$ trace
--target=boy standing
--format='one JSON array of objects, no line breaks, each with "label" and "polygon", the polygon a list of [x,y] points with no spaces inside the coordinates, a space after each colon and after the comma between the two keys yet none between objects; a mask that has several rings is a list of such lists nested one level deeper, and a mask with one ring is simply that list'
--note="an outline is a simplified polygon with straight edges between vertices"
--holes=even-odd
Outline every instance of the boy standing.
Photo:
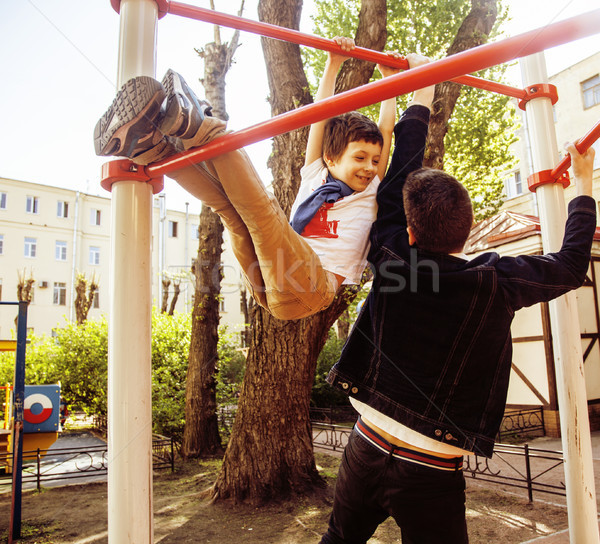
[{"label": "boy standing", "polygon": [[[362,115],[355,113],[312,125],[309,135],[301,194],[309,201],[294,203],[293,229],[274,199],[265,189],[245,152],[241,150],[232,151],[198,165],[193,164],[169,175],[218,214],[231,235],[232,248],[244,272],[245,280],[256,301],[280,319],[296,319],[316,313],[329,306],[342,282],[358,282],[365,266],[370,226],[375,218],[375,199],[376,189],[387,165],[395,116],[395,98],[382,102],[379,127]],[[138,77],[127,82],[95,128],[96,154],[126,156],[140,165],[155,162],[184,149],[204,145],[225,133],[225,123],[209,115],[207,105],[196,98],[181,76],[169,69],[162,83],[147,77]],[[332,95],[337,72],[346,56],[330,53],[316,100]],[[335,38],[343,52],[353,49],[354,41],[346,38]],[[379,67],[385,77],[399,70]]]},{"label": "boy standing", "polygon": [[[596,225],[596,203],[591,197],[594,149],[581,156],[571,143],[569,147],[578,194],[570,203],[563,244],[560,252],[539,256],[500,257],[497,253],[487,253],[470,260],[462,253],[474,219],[470,198],[464,187],[444,171],[419,168],[423,158],[429,113],[424,107],[407,122],[400,121],[395,128],[396,145],[388,173],[378,188],[378,215],[371,232],[369,260],[375,267],[373,286],[337,364],[333,368],[327,381],[347,392],[360,417],[350,437],[338,475],[333,510],[323,543],[365,543],[384,519],[392,515],[401,528],[403,544],[468,543],[465,515],[465,484],[462,469],[463,454],[472,453],[490,458],[505,406],[512,355],[510,328],[515,310],[557,297],[582,285],[590,260],[591,245]],[[413,126],[408,140],[409,123]]]}]

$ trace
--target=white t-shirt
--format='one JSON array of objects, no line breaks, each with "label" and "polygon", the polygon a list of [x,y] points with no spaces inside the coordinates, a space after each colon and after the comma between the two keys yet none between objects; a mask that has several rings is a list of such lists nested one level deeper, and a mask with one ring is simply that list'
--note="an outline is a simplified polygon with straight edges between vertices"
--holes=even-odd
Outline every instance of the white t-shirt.
[{"label": "white t-shirt", "polygon": [[[369,236],[372,224],[375,220],[377,213],[376,195],[380,180],[377,175],[364,191],[356,192],[331,204],[324,204],[304,230],[302,234],[306,241],[319,257],[324,268],[345,278],[344,284],[360,284],[362,273],[366,267],[369,244]],[[301,169],[301,186],[291,210],[291,216],[293,217],[299,205],[316,189],[326,182],[328,171],[320,158]]]},{"label": "white t-shirt", "polygon": [[433,452],[442,454],[459,456],[466,455],[472,455],[472,452],[445,443],[439,442],[416,431],[398,422],[366,404],[361,402],[354,398],[350,397],[350,402],[359,414],[375,425],[389,434],[410,445]]}]

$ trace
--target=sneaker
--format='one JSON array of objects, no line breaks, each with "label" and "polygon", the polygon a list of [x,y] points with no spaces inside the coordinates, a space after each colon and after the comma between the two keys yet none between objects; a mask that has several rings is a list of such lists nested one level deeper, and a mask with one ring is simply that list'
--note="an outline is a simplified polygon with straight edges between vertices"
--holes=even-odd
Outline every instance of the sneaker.
[{"label": "sneaker", "polygon": [[186,139],[193,137],[200,127],[205,116],[211,116],[212,107],[206,100],[199,100],[187,84],[181,75],[169,69],[161,82],[167,94],[167,99],[159,126],[160,131],[166,135]]},{"label": "sneaker", "polygon": [[94,139],[95,151],[97,155],[133,157],[149,149],[162,139],[162,135],[157,130],[162,105],[166,95],[165,91],[161,83],[150,77],[144,76],[138,76],[127,81],[119,91],[109,108],[97,123],[94,132]]}]

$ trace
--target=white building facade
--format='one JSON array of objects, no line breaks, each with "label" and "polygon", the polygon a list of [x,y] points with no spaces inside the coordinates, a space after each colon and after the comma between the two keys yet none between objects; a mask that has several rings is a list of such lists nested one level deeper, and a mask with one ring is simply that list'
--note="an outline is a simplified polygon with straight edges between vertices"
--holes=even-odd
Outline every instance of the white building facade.
[{"label": "white building facade", "polygon": [[[87,318],[92,319],[108,313],[109,302],[110,238],[111,203],[110,196],[97,196],[66,189],[0,177],[0,301],[16,301],[19,277],[34,278],[33,297],[28,314],[28,330],[36,334],[51,334],[52,330],[76,319],[74,307],[75,294],[74,286],[78,274],[84,274],[88,280],[95,276],[99,287]],[[162,297],[162,278],[166,276],[180,282],[181,290],[175,310],[183,313],[192,310],[194,286],[190,271],[192,262],[198,255],[198,215],[166,209],[164,196],[155,195],[153,214],[153,251],[152,271],[154,304],[160,308]],[[221,282],[221,324],[227,324],[232,332],[243,328],[243,316],[240,310],[240,278],[238,265],[231,253],[225,249],[221,265],[224,276]],[[0,306],[0,339],[13,339],[15,310],[13,306]],[[170,304],[173,289],[171,285],[169,297]]]},{"label": "white building facade", "polygon": [[[557,87],[558,101],[553,107],[556,134],[561,158],[565,155],[563,144],[569,141],[575,142],[586,134],[600,119],[600,51],[571,66],[549,77],[549,83]],[[505,180],[505,191],[507,198],[503,208],[519,213],[537,215],[537,204],[533,193],[528,190],[527,179],[533,172],[528,130],[525,112],[518,108],[521,126],[516,133],[518,141],[512,146],[512,150],[518,161],[514,169],[510,172]],[[600,168],[600,141],[596,141],[594,145],[596,152],[595,169]],[[600,194],[595,194],[597,199]]]},{"label": "white building facade", "polygon": [[[555,371],[555,357],[552,339],[552,326],[548,304],[538,304],[517,311],[511,329],[513,348],[512,368],[506,408],[514,410],[542,409],[541,423],[545,433],[557,437],[560,432],[557,377]],[[473,228],[465,251],[472,256],[487,251],[497,251],[501,256],[538,255],[543,253],[538,209],[535,194],[528,190],[527,179],[533,172],[528,130],[525,112],[518,110],[521,114],[521,125],[516,134],[519,140],[511,147],[519,162],[505,180],[506,199],[499,214],[479,223]],[[600,119],[600,53],[596,53],[549,78],[549,82],[556,86],[559,99],[553,108],[556,135],[562,158],[566,153],[561,145],[568,141],[575,142],[589,132]],[[600,231],[598,229],[593,243],[590,267],[584,283],[576,292],[589,414],[592,431],[600,428]],[[593,193],[596,200],[600,200],[600,141],[593,144],[596,151],[594,168]],[[565,201],[569,202],[577,193],[573,183],[564,191]]]}]

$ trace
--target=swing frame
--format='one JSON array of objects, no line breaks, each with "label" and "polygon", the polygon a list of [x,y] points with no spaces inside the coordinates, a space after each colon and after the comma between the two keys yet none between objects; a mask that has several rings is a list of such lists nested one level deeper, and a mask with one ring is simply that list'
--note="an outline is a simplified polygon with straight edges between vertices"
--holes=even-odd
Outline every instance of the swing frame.
[{"label": "swing frame", "polygon": [[[109,542],[153,542],[152,501],[151,329],[151,249],[152,195],[163,189],[163,176],[175,170],[330,117],[430,85],[450,80],[517,98],[526,112],[533,135],[534,168],[544,180],[533,187],[538,197],[544,252],[556,251],[561,245],[566,215],[563,188],[569,158],[556,165],[558,154],[555,132],[542,129],[551,125],[554,92],[547,82],[543,50],[600,32],[600,8],[587,13],[500,41],[483,45],[406,71],[277,116],[247,128],[226,135],[202,147],[178,154],[143,168],[126,159],[111,161],[102,166],[102,186],[112,192],[111,257],[109,336],[108,431],[108,524]],[[589,424],[575,293],[571,292],[550,303],[550,308],[559,397],[571,542],[599,543]],[[157,21],[168,14],[200,20],[324,50],[340,52],[335,41],[170,0],[111,0],[111,5],[120,15],[120,32],[118,88],[130,78],[142,75],[155,77]],[[527,88],[519,89],[467,75],[491,66],[511,61],[521,57]],[[344,55],[407,69],[407,59],[393,59],[382,53],[358,47]],[[600,135],[600,122],[575,144],[583,153]]]}]

